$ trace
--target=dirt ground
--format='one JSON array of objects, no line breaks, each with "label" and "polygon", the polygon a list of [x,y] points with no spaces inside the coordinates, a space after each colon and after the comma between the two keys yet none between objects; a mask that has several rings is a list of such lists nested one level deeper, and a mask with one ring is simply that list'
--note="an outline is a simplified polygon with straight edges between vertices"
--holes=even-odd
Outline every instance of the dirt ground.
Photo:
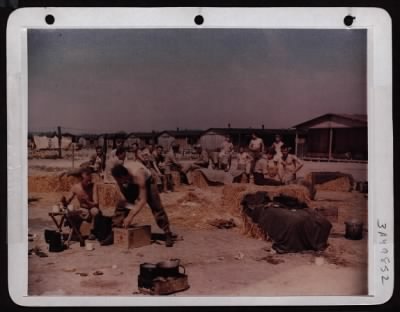
[{"label": "dirt ground", "polygon": [[[166,248],[163,242],[155,241],[151,245],[133,249],[125,250],[113,245],[103,247],[94,241],[95,249],[88,251],[79,246],[79,242],[74,242],[69,249],[59,253],[49,253],[43,235],[44,229],[55,229],[54,224],[47,214],[65,192],[41,193],[29,193],[29,233],[35,235],[33,241],[29,242],[29,248],[38,247],[49,256],[41,257],[35,254],[29,255],[29,279],[28,291],[29,295],[97,295],[144,296],[138,293],[137,282],[140,263],[147,262],[153,263],[173,258],[179,258],[186,269],[189,279],[190,289],[172,296],[262,296],[327,295],[367,295],[367,231],[364,230],[363,240],[356,241],[344,239],[345,226],[344,221],[355,218],[363,221],[367,226],[367,199],[365,195],[354,191],[346,192],[318,191],[312,207],[338,207],[339,214],[338,222],[334,223],[328,242],[329,246],[325,251],[317,253],[311,252],[284,254],[276,254],[271,247],[271,242],[247,237],[241,234],[239,211],[223,205],[223,186],[215,186],[202,189],[189,186],[182,186],[176,192],[161,194],[165,208],[169,216],[172,229],[180,238],[172,248]],[[70,165],[71,160],[38,160],[34,159],[29,161],[29,175],[57,174]],[[144,208],[136,218],[137,224],[150,224],[153,232],[160,232],[151,214],[150,209]],[[216,219],[232,219],[239,226],[229,229],[218,229],[208,223]],[[112,215],[113,208],[102,209],[105,215]],[[101,271],[102,275],[93,275],[97,271]]]}]

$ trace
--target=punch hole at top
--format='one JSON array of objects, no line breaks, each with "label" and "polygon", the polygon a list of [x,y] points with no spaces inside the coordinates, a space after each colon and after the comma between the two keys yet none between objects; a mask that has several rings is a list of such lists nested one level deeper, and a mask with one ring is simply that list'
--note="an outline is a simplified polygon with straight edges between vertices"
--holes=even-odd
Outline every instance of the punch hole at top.
[{"label": "punch hole at top", "polygon": [[195,15],[194,21],[196,25],[202,25],[204,23],[204,19],[202,15],[197,15],[196,17]]},{"label": "punch hole at top", "polygon": [[50,25],[54,24],[55,20],[54,16],[50,14],[48,15],[46,15],[45,18],[45,22],[49,25]]},{"label": "punch hole at top", "polygon": [[355,18],[354,16],[348,15],[347,16],[346,15],[344,19],[344,23],[346,26],[350,26],[352,25]]}]

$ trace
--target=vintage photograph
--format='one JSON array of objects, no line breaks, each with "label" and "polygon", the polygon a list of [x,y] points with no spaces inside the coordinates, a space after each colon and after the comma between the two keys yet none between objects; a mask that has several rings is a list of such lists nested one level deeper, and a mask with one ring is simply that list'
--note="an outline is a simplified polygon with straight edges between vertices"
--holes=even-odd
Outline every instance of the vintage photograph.
[{"label": "vintage photograph", "polygon": [[351,296],[368,294],[368,208],[367,29],[271,29],[195,28],[153,29],[28,29],[28,35],[28,217],[28,296],[41,296]]}]

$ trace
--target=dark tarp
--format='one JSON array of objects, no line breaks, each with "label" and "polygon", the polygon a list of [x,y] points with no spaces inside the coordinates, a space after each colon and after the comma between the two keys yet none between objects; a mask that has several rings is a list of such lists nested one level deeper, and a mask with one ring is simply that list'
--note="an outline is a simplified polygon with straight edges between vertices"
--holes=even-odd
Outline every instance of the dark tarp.
[{"label": "dark tarp", "polygon": [[277,201],[271,202],[266,192],[257,192],[259,193],[246,195],[242,202],[245,212],[273,241],[273,249],[280,253],[291,252],[299,252],[305,250],[324,250],[327,246],[327,241],[332,225],[327,219],[317,212],[313,210],[300,205],[296,208],[293,207],[294,198],[288,206]]}]

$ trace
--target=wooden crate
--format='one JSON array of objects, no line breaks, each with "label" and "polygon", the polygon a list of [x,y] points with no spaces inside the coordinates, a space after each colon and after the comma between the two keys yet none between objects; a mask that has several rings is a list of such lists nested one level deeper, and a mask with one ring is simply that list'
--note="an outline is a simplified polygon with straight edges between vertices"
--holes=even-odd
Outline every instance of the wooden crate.
[{"label": "wooden crate", "polygon": [[125,249],[129,249],[149,245],[151,244],[151,225],[145,225],[143,226],[139,226],[131,227],[126,229],[124,228],[113,228],[114,238],[114,245]]},{"label": "wooden crate", "polygon": [[179,274],[178,276],[165,278],[161,277],[157,277],[153,279],[151,288],[139,287],[138,288],[141,293],[153,295],[167,295],[186,290],[190,287],[188,283],[188,276],[185,274]]},{"label": "wooden crate", "polygon": [[172,171],[171,173],[172,179],[174,186],[174,187],[178,187],[181,186],[181,179],[180,172],[176,171]]},{"label": "wooden crate", "polygon": [[189,288],[188,279],[187,275],[179,275],[181,276],[164,279],[155,279],[154,282],[154,286],[151,294],[156,295],[166,295],[178,292],[183,291]]}]

